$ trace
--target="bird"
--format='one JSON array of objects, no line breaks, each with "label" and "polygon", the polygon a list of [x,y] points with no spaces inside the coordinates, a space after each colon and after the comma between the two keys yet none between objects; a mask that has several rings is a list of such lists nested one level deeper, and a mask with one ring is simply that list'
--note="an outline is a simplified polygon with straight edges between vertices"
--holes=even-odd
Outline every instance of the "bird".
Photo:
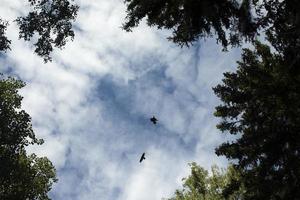
[{"label": "bird", "polygon": [[155,117],[154,115],[151,119],[150,117],[150,121],[154,124],[156,124],[158,120],[155,118]]},{"label": "bird", "polygon": [[141,163],[142,161],[146,159],[145,157],[145,153],[143,153],[141,157],[139,162]]}]

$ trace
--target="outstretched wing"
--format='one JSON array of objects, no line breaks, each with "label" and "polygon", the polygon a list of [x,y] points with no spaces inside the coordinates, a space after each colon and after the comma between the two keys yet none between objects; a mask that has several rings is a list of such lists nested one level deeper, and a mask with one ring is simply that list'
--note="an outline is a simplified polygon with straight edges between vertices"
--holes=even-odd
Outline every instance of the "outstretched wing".
[{"label": "outstretched wing", "polygon": [[152,122],[154,123],[152,124],[156,124],[158,120],[153,116],[150,120]]},{"label": "outstretched wing", "polygon": [[142,162],[145,158],[145,153],[143,153],[141,157],[139,162]]}]

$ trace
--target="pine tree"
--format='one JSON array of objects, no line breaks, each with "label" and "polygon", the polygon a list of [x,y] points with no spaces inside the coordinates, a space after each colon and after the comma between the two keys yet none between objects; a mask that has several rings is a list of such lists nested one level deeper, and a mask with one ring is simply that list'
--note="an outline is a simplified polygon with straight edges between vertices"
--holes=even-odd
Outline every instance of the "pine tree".
[{"label": "pine tree", "polygon": [[288,63],[282,55],[278,54],[272,54],[269,47],[256,41],[255,50],[243,49],[242,61],[238,62],[238,68],[236,72],[224,74],[223,83],[214,88],[214,92],[222,100],[222,104],[216,107],[215,115],[223,119],[217,127],[223,132],[236,135],[237,139],[224,143],[215,150],[218,155],[223,155],[235,162],[236,169],[240,170],[242,175],[240,183],[244,184],[247,191],[245,199],[300,199],[300,123],[300,74],[295,72],[292,68],[288,67]]}]

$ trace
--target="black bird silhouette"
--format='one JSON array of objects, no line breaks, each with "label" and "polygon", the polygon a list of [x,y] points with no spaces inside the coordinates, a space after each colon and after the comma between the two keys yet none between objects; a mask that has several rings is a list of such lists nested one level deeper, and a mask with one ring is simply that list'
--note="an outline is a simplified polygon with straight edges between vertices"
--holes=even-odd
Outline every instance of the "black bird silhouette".
[{"label": "black bird silhouette", "polygon": [[141,157],[139,162],[141,163],[142,161],[146,159],[145,157],[145,153],[143,153]]},{"label": "black bird silhouette", "polygon": [[150,118],[150,121],[154,124],[156,124],[158,120],[153,116],[154,117]]}]

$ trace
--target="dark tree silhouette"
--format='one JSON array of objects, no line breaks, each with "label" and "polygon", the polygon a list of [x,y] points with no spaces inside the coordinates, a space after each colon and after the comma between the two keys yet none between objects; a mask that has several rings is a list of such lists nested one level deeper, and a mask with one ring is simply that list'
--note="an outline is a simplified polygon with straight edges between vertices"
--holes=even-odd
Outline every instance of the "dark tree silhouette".
[{"label": "dark tree silhouette", "polygon": [[[181,45],[187,45],[200,38],[212,37],[215,33],[217,36],[217,41],[221,43],[225,48],[229,45],[237,46],[244,40],[249,41],[254,41],[260,30],[265,30],[270,41],[279,49],[281,45],[287,46],[293,42],[299,44],[300,22],[300,2],[297,0],[265,0],[261,1],[255,0],[244,0],[240,1],[236,0],[175,0],[124,0],[127,7],[127,16],[123,27],[126,31],[130,31],[137,26],[142,19],[145,18],[149,26],[156,26],[159,28],[172,29],[172,36],[169,37],[172,41]],[[286,43],[284,38],[288,39],[290,42]],[[292,36],[294,39],[290,40]]]},{"label": "dark tree silhouette", "polygon": [[[206,0],[192,0],[188,1],[184,0],[173,1],[169,0],[162,0],[158,1],[154,0],[125,0],[127,7],[127,14],[126,21],[122,27],[127,31],[131,31],[132,28],[138,25],[141,20],[145,17],[149,26],[156,26],[159,28],[173,29],[173,34],[170,38],[172,41],[181,45],[186,45],[200,38],[213,36],[214,31],[217,35],[217,39],[225,47],[227,47],[228,43],[235,45],[239,44],[241,38],[238,32],[243,29],[242,33],[248,38],[252,38],[254,36],[255,30],[251,21],[248,5],[245,2],[240,8],[238,3],[234,1]],[[226,30],[230,30],[230,34],[226,36]]]},{"label": "dark tree silhouette", "polygon": [[291,0],[277,1],[274,0],[270,1],[264,1],[265,6],[264,7],[267,13],[266,17],[262,19],[261,23],[267,25],[271,25],[266,31],[267,38],[272,45],[283,57],[286,63],[286,66],[295,70],[299,73],[300,67],[300,11],[300,1],[296,0]]},{"label": "dark tree silhouette", "polygon": [[10,78],[6,79],[2,77],[0,79],[0,164],[0,199],[7,200],[28,199],[47,200],[49,199],[47,194],[54,182],[57,181],[55,169],[51,162],[46,157],[40,158],[35,155],[36,154],[27,155],[25,147],[31,144],[42,144],[43,140],[37,139],[32,129],[31,120],[30,116],[23,110],[21,110],[21,103],[22,97],[18,94],[18,90],[24,86],[24,82]]},{"label": "dark tree silhouette", "polygon": [[[74,36],[74,32],[72,28],[72,23],[75,19],[77,15],[78,7],[76,4],[70,3],[74,0],[28,0],[33,10],[29,12],[27,16],[23,16],[19,17],[15,20],[18,25],[20,30],[19,34],[19,38],[28,41],[32,40],[33,36],[37,36],[37,40],[34,44],[35,48],[35,53],[43,58],[45,62],[52,60],[50,55],[54,47],[60,48],[64,47],[68,39],[73,40]],[[5,51],[9,49],[10,42],[5,35],[5,31],[8,23],[0,19],[0,51]]]},{"label": "dark tree silhouette", "polygon": [[5,32],[7,28],[8,22],[4,21],[0,18],[0,52],[2,51],[6,51],[11,48],[9,46],[11,42],[10,39],[9,41],[5,34]]},{"label": "dark tree silhouette", "polygon": [[34,46],[36,47],[35,52],[40,56],[44,58],[44,61],[48,61],[51,60],[50,54],[54,47],[62,48],[65,45],[68,38],[73,39],[74,37],[74,32],[72,29],[72,25],[71,21],[75,20],[77,15],[78,5],[71,4],[69,0],[28,0],[33,8],[33,11],[29,13],[26,17],[18,17],[16,21],[19,25],[20,31],[19,37],[27,41],[31,40],[31,39],[36,32],[38,35],[38,39]]},{"label": "dark tree silhouette", "polygon": [[226,142],[216,149],[217,155],[223,155],[232,160],[237,162],[234,166],[242,172],[242,177],[240,181],[244,184],[247,191],[245,194],[245,199],[300,199],[300,161],[299,157],[300,149],[300,80],[300,73],[296,73],[289,65],[290,61],[286,61],[283,55],[277,54],[272,54],[268,47],[257,42],[254,51],[245,48],[242,55],[242,61],[238,62],[238,68],[236,72],[232,73],[225,73],[223,83],[214,88],[214,91],[222,101],[222,105],[216,107],[215,115],[222,118],[222,122],[217,126],[222,132],[226,132],[238,136],[238,139],[231,142]]}]

